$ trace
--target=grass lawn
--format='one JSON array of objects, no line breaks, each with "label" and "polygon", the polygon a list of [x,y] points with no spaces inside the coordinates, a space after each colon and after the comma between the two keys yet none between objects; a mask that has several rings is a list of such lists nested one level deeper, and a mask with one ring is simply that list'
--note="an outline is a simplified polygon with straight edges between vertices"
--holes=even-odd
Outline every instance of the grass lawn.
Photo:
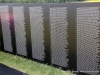
[{"label": "grass lawn", "polygon": [[0,51],[0,63],[2,63],[8,66],[23,72],[28,74],[31,75],[74,75],[72,73],[63,71],[60,69],[55,68],[50,66],[38,63],[34,61],[29,60],[24,58],[18,57],[20,56],[15,56],[10,54],[4,53]]}]

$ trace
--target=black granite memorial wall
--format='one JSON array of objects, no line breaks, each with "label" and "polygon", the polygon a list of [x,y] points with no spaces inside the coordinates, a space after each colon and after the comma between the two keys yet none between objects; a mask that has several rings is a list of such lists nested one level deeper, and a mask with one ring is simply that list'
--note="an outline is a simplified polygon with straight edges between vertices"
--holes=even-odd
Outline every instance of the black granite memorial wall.
[{"label": "black granite memorial wall", "polygon": [[28,3],[23,4],[9,3],[1,3],[0,6],[0,50],[3,51],[29,58],[29,59],[36,60],[40,62],[48,63],[50,65],[61,67],[66,70],[77,71],[83,72],[92,75],[98,75],[99,73],[100,67],[100,4],[99,2],[97,3],[65,3],[59,4],[61,3],[56,3],[48,4],[50,3],[42,4],[37,4],[33,3],[27,4]]}]

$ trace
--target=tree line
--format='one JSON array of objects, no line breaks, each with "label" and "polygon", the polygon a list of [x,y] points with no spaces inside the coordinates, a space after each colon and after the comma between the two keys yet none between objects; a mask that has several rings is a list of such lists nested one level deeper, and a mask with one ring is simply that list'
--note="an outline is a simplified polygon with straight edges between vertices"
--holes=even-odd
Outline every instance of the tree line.
[{"label": "tree line", "polygon": [[62,3],[75,1],[85,1],[83,0],[0,0],[0,3]]}]

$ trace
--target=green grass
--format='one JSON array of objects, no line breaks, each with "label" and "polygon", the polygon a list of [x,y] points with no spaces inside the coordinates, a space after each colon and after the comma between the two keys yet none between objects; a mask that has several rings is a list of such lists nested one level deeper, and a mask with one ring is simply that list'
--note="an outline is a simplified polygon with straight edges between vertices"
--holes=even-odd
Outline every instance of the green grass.
[{"label": "green grass", "polygon": [[5,53],[0,51],[0,63],[2,63],[8,66],[23,72],[28,74],[31,75],[74,75],[70,72],[64,71],[60,69],[55,68],[50,66],[38,63],[34,61],[19,57],[20,56],[16,56],[9,54]]}]

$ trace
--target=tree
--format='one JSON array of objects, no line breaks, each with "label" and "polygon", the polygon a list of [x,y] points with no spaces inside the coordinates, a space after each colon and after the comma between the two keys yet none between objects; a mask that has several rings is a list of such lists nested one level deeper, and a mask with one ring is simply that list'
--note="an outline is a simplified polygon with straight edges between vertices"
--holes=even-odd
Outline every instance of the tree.
[{"label": "tree", "polygon": [[[80,0],[0,0],[1,3],[64,3],[64,2],[71,2],[71,1],[80,1]],[[83,1],[81,0],[81,1]]]}]

